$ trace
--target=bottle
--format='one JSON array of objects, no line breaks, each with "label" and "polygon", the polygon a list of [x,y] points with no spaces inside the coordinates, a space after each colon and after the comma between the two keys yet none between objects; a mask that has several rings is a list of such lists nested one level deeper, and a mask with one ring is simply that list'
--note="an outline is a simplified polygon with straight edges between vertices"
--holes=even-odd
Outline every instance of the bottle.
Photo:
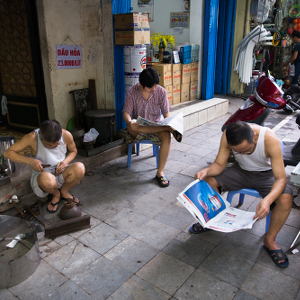
[{"label": "bottle", "polygon": [[149,50],[149,57],[151,57],[151,60],[149,61],[152,61],[152,59],[154,56],[154,51],[153,44],[151,44]]}]

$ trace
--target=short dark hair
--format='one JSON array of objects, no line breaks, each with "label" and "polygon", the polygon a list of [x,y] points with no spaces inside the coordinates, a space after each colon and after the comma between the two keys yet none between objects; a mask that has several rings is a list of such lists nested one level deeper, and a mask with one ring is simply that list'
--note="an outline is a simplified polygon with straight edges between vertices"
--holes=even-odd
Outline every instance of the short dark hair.
[{"label": "short dark hair", "polygon": [[229,125],[228,126],[226,130],[226,136],[227,142],[229,146],[236,146],[240,144],[244,141],[246,140],[249,144],[253,144],[254,133],[252,129],[247,122],[238,121]]},{"label": "short dark hair", "polygon": [[296,30],[293,30],[292,37],[296,37],[300,39],[300,32]]},{"label": "short dark hair", "polygon": [[150,67],[146,69],[145,69],[140,73],[139,77],[139,81],[140,83],[143,87],[144,88],[146,87],[151,88],[155,85],[153,84],[159,84],[159,77],[155,69],[154,69]]},{"label": "short dark hair", "polygon": [[55,120],[47,120],[43,122],[42,121],[39,132],[41,140],[50,143],[55,143],[59,141],[62,135],[62,130],[61,126],[59,122]]}]

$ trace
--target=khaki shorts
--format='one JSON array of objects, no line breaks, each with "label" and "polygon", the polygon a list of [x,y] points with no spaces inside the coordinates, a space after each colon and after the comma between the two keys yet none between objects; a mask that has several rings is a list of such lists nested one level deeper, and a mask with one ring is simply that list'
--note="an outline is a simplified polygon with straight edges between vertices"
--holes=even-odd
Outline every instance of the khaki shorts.
[{"label": "khaki shorts", "polygon": [[[46,197],[49,193],[47,193],[40,188],[38,184],[37,179],[38,175],[42,172],[34,172],[31,176],[31,178],[30,183],[33,191],[37,196],[42,198]],[[64,183],[65,182],[63,176],[62,172],[60,175],[56,176],[56,181],[58,185],[58,189],[60,189]]]}]

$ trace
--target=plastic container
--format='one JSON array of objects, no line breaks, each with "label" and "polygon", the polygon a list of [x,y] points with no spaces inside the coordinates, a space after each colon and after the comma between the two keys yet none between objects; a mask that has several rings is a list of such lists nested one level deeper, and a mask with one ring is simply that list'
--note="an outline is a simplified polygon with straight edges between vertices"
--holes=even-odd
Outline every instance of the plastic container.
[{"label": "plastic container", "polygon": [[196,62],[199,61],[199,55],[200,45],[196,44],[191,44],[191,58],[192,62]]},{"label": "plastic container", "polygon": [[179,56],[180,60],[181,63],[184,64],[188,64],[192,62],[191,51],[191,45],[184,45],[180,46]]}]

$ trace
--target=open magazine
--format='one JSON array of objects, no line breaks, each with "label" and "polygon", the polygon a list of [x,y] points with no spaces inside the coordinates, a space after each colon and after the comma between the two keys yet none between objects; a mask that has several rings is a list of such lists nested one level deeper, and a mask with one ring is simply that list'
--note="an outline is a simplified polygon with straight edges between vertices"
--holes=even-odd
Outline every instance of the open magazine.
[{"label": "open magazine", "polygon": [[169,126],[173,128],[179,132],[181,134],[183,134],[183,116],[182,112],[180,112],[176,114],[168,117],[158,122],[153,122],[139,116],[137,119],[137,123],[144,126]]},{"label": "open magazine", "polygon": [[229,202],[225,200],[209,185],[203,180],[196,180],[190,184],[178,195],[177,200],[184,205],[184,206],[204,228],[207,228],[223,232],[231,232],[243,229],[251,229],[256,220],[253,220],[255,213],[245,211],[231,207]]}]

